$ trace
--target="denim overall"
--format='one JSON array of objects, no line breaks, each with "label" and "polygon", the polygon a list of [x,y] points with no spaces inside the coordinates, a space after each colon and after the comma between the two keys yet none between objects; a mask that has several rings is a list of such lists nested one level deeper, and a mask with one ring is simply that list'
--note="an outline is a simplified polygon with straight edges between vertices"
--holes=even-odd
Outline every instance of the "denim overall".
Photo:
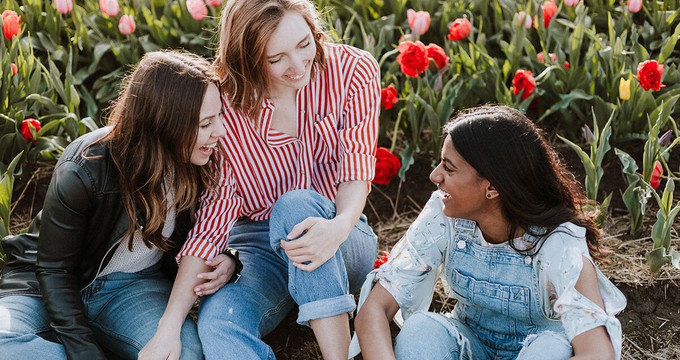
[{"label": "denim overall", "polygon": [[[455,219],[453,235],[449,242],[444,266],[445,278],[457,303],[452,313],[447,315],[419,312],[408,318],[395,343],[395,351],[398,359],[413,359],[415,355],[420,359],[518,359],[565,359],[572,355],[572,351],[560,321],[549,319],[544,313],[541,298],[541,291],[534,266],[534,259],[506,246],[484,246],[475,241],[475,221]],[[524,240],[534,243],[539,239],[525,234]]]}]

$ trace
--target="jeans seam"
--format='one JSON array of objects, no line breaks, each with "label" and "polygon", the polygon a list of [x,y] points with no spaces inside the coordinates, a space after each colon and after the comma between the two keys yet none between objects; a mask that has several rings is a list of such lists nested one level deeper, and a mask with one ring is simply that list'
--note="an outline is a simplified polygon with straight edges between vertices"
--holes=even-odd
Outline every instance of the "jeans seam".
[{"label": "jeans seam", "polygon": [[263,321],[263,319],[265,319],[274,314],[276,314],[281,311],[281,310],[284,306],[286,301],[284,300],[286,299],[279,301],[279,302],[275,307],[271,308],[263,314],[258,324],[258,337],[262,339],[263,335],[261,332],[261,328]]},{"label": "jeans seam", "polygon": [[93,327],[97,329],[104,334],[135,348],[137,351],[141,351],[144,345],[138,342],[134,339],[127,336],[105,328],[96,323],[91,323]]}]

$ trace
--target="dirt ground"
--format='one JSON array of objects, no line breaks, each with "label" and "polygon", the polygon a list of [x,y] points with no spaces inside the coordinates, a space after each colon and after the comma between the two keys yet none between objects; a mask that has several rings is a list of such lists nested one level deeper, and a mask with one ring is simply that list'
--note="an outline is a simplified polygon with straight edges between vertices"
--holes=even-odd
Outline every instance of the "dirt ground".
[{"label": "dirt ground", "polygon": [[[628,300],[628,307],[618,316],[623,327],[624,337],[623,359],[680,359],[680,271],[667,265],[656,277],[649,273],[643,254],[652,247],[648,236],[655,212],[649,211],[642,234],[638,237],[628,236],[628,221],[622,204],[615,201],[611,207],[611,216],[604,225],[603,244],[613,251],[598,266],[624,293]],[[389,186],[374,186],[368,200],[365,212],[379,237],[379,251],[389,250],[406,230],[428,198],[434,188],[427,176],[430,171],[430,161],[419,159],[408,172],[406,182],[400,184],[396,179]],[[295,324],[295,311],[272,333],[265,337],[265,341],[275,350],[278,359],[298,359],[303,360],[322,359],[310,329]],[[18,188],[14,198],[21,198],[13,205],[12,231],[27,227],[32,215],[38,211],[50,176],[50,167],[44,163],[39,171],[34,172],[28,187]],[[620,168],[616,159],[606,162],[602,189],[607,193],[621,188]],[[449,311],[455,303],[439,292],[435,297],[432,307],[434,311]],[[582,167],[565,149],[560,149],[571,169],[578,173]],[[676,226],[673,234],[674,244],[680,248],[680,221],[676,221]]]}]

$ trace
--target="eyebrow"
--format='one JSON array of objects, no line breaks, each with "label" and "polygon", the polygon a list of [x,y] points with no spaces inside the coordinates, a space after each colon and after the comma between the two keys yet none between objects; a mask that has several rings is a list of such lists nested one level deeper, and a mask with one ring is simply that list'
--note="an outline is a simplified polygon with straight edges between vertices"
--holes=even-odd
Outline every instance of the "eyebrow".
[{"label": "eyebrow", "polygon": [[[310,34],[307,35],[296,44],[299,45],[304,42],[310,40]],[[286,52],[281,52],[273,55],[269,55],[268,54],[267,59],[270,59],[284,54]]]}]

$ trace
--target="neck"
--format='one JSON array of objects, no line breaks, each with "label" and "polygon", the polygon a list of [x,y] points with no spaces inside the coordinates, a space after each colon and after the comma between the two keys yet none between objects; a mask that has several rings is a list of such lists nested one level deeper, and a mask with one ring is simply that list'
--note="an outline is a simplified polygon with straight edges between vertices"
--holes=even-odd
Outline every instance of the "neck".
[{"label": "neck", "polygon": [[495,211],[490,211],[488,215],[483,218],[477,220],[477,223],[485,239],[488,243],[497,244],[505,242],[509,240],[523,235],[525,231],[521,228],[517,228],[513,234],[509,234],[511,223],[502,213],[499,208]]}]

